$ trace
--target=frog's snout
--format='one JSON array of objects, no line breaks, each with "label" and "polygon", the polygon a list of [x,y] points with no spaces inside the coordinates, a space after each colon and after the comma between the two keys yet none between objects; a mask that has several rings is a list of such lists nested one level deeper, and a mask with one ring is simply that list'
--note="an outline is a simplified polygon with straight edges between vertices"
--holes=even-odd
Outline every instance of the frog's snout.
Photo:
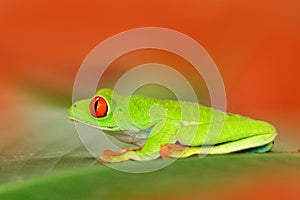
[{"label": "frog's snout", "polygon": [[74,115],[74,108],[78,107],[77,106],[77,104],[73,104],[68,110],[68,115],[69,117],[73,117]]}]

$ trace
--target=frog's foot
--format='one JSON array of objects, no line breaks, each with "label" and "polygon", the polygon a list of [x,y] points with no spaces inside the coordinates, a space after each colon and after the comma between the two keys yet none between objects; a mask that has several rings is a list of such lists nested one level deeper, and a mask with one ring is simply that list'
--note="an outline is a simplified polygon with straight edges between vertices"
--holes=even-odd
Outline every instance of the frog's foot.
[{"label": "frog's foot", "polygon": [[162,145],[160,149],[160,154],[161,158],[166,159],[166,158],[175,157],[179,157],[177,156],[173,156],[175,155],[179,155],[183,153],[188,147],[183,145],[177,144],[164,144],[166,145]]},{"label": "frog's foot", "polygon": [[196,154],[200,154],[201,150],[201,147],[194,147],[186,146],[178,144],[167,144],[161,146],[160,154],[163,159],[166,158],[183,158],[191,156]]},{"label": "frog's foot", "polygon": [[110,150],[106,150],[102,153],[105,154],[101,156],[100,155],[99,160],[105,163],[112,163],[125,161],[129,160],[142,161],[146,161],[153,160],[159,157],[159,152],[147,153],[141,151],[136,148],[133,150],[128,150],[128,149],[123,152],[117,152]]},{"label": "frog's foot", "polygon": [[99,160],[105,163],[118,162],[124,161],[127,160],[126,157],[123,152],[117,152],[110,150],[104,150],[103,155],[99,157]]}]

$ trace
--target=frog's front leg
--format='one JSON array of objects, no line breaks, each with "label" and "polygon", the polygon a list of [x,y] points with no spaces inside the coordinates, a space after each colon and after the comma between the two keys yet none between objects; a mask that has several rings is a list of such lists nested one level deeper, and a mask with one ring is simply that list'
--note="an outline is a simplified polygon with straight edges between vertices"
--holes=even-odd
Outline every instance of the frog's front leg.
[{"label": "frog's front leg", "polygon": [[122,152],[105,151],[103,156],[100,156],[99,159],[103,162],[110,163],[115,162],[119,162],[128,160],[145,161],[153,160],[160,157],[160,147],[166,144],[171,144],[176,142],[176,135],[179,128],[181,124],[175,121],[171,120],[164,120],[157,123],[152,129],[142,149],[138,150],[130,150],[132,149],[126,150],[126,149]]},{"label": "frog's front leg", "polygon": [[136,150],[132,149],[132,150],[123,149],[121,152],[117,152],[110,150],[106,150],[104,151],[102,156],[99,157],[99,160],[103,162],[108,163],[120,162],[129,160],[142,161],[146,161],[155,159],[159,157],[160,156],[158,153],[154,152],[149,153],[145,153],[141,150]]}]

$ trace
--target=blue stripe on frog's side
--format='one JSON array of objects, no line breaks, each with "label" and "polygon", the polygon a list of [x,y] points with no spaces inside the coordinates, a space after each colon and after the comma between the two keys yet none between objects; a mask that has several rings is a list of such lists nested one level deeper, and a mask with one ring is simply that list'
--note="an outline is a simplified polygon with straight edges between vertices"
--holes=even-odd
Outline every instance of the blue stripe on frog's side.
[{"label": "blue stripe on frog's side", "polygon": [[145,130],[141,130],[141,132],[147,135],[149,135],[153,127],[151,127]]},{"label": "blue stripe on frog's side", "polygon": [[260,153],[270,151],[273,146],[274,142],[271,142],[265,145],[249,149],[241,151],[244,153]]}]

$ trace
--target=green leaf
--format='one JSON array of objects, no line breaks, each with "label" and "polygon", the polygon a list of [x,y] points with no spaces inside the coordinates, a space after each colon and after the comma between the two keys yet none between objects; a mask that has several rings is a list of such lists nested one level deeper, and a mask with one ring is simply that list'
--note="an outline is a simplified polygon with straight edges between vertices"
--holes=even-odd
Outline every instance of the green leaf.
[{"label": "green leaf", "polygon": [[[236,187],[258,184],[263,181],[268,180],[275,183],[279,180],[285,180],[291,186],[300,182],[300,154],[296,153],[235,154],[214,156],[208,156],[202,159],[196,157],[181,159],[162,169],[154,172],[142,174],[133,174],[120,172],[100,163],[85,150],[77,134],[73,123],[67,119],[66,109],[59,107],[34,103],[16,108],[16,113],[21,113],[27,120],[21,121],[22,117],[17,120],[13,114],[10,120],[14,123],[7,125],[3,133],[16,134],[20,136],[13,140],[0,142],[0,199],[112,199],[162,199],[203,198],[225,198],[226,191],[234,191],[229,196],[238,191]],[[268,188],[268,183],[259,187]],[[150,162],[162,162],[160,159]]]},{"label": "green leaf", "polygon": [[[270,153],[268,154],[237,154],[217,156],[209,156],[203,159],[196,157],[178,160],[171,165],[161,170],[155,172],[143,174],[132,174],[119,172],[99,164],[94,164],[94,167],[75,169],[46,175],[15,184],[6,185],[0,188],[0,199],[120,199],[124,198],[137,199],[143,197],[164,198],[191,196],[197,197],[199,191],[202,191],[201,195],[206,196],[217,190],[223,189],[235,185],[242,181],[245,182],[253,176],[257,177],[268,176],[274,173],[287,173],[280,170],[286,169],[288,174],[293,173],[295,177],[300,178],[299,168],[300,166],[300,154],[282,154]],[[74,165],[74,160],[64,160]],[[89,160],[80,159],[78,159],[84,163]],[[46,162],[45,161],[37,162],[37,164]]]}]

